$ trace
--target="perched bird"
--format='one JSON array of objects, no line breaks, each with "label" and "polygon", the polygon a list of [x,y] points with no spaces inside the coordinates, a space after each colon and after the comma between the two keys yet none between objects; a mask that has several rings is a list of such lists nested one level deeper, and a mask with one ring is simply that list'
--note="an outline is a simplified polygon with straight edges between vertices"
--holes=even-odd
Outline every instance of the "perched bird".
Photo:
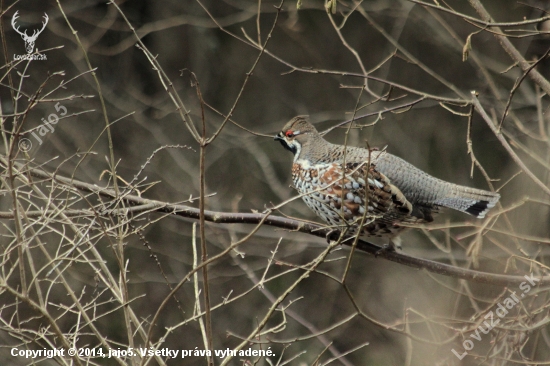
[{"label": "perched bird", "polygon": [[292,169],[293,183],[307,205],[311,209],[328,224],[335,229],[346,230],[348,235],[356,235],[361,222],[363,223],[360,235],[388,238],[393,247],[396,236],[409,227],[433,221],[434,214],[438,213],[440,207],[447,207],[470,214],[478,218],[484,218],[488,211],[498,202],[500,195],[493,192],[457,185],[431,176],[400,158],[383,151],[338,145],[330,143],[323,138],[305,116],[297,116],[288,122],[274,138],[294,154]]}]

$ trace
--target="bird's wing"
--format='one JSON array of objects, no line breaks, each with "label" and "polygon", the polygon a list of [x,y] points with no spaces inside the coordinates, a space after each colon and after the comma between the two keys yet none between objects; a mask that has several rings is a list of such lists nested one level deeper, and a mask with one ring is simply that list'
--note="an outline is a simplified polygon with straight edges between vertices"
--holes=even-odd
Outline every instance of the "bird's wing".
[{"label": "bird's wing", "polygon": [[407,217],[412,211],[412,206],[398,188],[392,184],[388,178],[377,170],[373,164],[369,166],[365,163],[347,163],[343,169],[340,163],[334,163],[318,178],[323,195],[331,197],[336,209],[341,209],[346,220],[362,217],[367,207],[367,218],[382,217],[393,211]]}]

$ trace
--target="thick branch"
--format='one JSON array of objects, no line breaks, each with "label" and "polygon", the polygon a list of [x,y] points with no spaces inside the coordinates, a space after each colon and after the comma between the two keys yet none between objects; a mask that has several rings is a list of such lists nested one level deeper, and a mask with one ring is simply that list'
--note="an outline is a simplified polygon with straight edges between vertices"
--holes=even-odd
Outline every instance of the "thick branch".
[{"label": "thick branch", "polygon": [[[471,281],[501,286],[516,285],[526,281],[525,277],[483,272],[457,267],[451,265],[411,256],[400,252],[380,251],[380,247],[363,240],[359,240],[356,249],[397,263],[443,275]],[[266,214],[258,213],[238,213],[220,212],[205,210],[204,215],[205,220],[213,223],[228,224],[232,223],[257,224],[264,220],[264,224],[280,228],[296,231],[323,238],[330,234],[337,239],[338,233],[332,232],[328,227],[295,219],[270,215],[266,219]],[[126,194],[117,196],[132,207],[121,209],[125,212],[140,212],[151,211],[172,214],[187,218],[198,220],[200,216],[198,208],[146,199],[135,195]],[[112,198],[117,197],[115,190],[99,187],[95,185],[51,174],[39,169],[25,167],[22,163],[15,163],[14,166],[23,171],[19,174],[28,174],[44,180],[53,180],[57,183],[85,191]],[[96,215],[90,210],[65,210],[64,215],[71,216]],[[45,211],[29,211],[24,214],[29,217],[46,215]],[[0,212],[0,219],[13,219],[14,215],[10,212]],[[539,286],[550,284],[550,276],[540,277]],[[108,210],[100,214],[112,214],[119,213],[119,210]],[[344,245],[351,245],[352,240],[345,240]]]}]

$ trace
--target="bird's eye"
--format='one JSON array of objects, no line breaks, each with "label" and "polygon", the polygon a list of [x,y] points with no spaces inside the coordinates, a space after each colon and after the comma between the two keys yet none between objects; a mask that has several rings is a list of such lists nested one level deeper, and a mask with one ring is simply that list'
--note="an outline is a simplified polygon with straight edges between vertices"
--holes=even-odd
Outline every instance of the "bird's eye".
[{"label": "bird's eye", "polygon": [[287,132],[286,130],[285,136],[290,138],[294,137],[294,134],[292,130],[288,130]]}]

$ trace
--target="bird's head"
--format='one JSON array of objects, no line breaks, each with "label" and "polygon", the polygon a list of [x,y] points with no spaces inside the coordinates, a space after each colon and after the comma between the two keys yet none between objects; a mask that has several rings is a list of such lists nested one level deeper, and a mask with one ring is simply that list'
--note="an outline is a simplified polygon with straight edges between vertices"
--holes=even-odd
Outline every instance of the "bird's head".
[{"label": "bird's head", "polygon": [[283,146],[285,148],[292,152],[295,156],[299,155],[302,148],[311,138],[319,136],[318,132],[312,124],[308,120],[307,116],[297,116],[285,124],[281,132],[276,135],[274,139],[279,141]]}]

